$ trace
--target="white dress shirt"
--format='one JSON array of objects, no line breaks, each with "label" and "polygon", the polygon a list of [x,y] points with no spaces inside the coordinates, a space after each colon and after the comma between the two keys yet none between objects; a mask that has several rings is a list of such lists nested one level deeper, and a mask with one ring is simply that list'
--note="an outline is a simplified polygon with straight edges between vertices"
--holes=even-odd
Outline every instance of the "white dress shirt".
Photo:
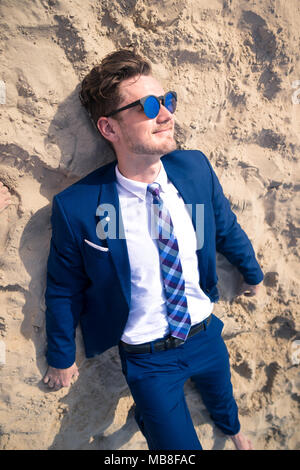
[{"label": "white dress shirt", "polygon": [[[128,319],[121,340],[130,344],[138,344],[154,340],[165,336],[169,333],[166,304],[157,241],[153,236],[153,225],[151,231],[151,206],[153,202],[153,197],[147,190],[147,183],[132,180],[123,176],[116,165],[115,169],[117,181],[117,188],[128,251],[131,273],[131,304]],[[160,195],[171,216],[175,234],[179,247],[179,253],[185,285],[185,293],[192,325],[200,322],[210,315],[213,309],[213,304],[200,288],[198,262],[196,252],[196,234],[189,214],[180,195],[175,187],[168,179],[162,163],[160,171],[155,181],[161,185]]]}]

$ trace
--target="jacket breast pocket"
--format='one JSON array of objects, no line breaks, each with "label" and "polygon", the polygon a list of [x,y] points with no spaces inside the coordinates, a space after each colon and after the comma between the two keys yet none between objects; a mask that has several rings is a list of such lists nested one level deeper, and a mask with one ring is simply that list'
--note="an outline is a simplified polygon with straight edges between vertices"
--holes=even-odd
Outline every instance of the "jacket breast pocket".
[{"label": "jacket breast pocket", "polygon": [[106,247],[102,245],[97,245],[85,239],[83,242],[84,252],[89,259],[92,257],[93,258],[108,259],[110,258],[110,250]]}]

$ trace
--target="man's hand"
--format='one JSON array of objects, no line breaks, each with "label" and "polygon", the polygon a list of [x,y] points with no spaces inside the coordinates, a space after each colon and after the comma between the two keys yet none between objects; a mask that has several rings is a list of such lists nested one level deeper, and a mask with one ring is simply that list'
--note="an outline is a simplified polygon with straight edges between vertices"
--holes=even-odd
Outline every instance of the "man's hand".
[{"label": "man's hand", "polygon": [[248,284],[245,282],[243,282],[239,289],[237,296],[242,295],[243,295],[251,297],[251,296],[255,296],[258,292],[260,285],[261,284],[253,285]]},{"label": "man's hand", "polygon": [[75,363],[71,367],[64,369],[57,369],[53,367],[49,366],[45,375],[43,379],[43,383],[48,384],[48,387],[52,389],[57,391],[62,387],[69,387],[71,383],[71,378],[79,376],[79,372],[77,367]]}]

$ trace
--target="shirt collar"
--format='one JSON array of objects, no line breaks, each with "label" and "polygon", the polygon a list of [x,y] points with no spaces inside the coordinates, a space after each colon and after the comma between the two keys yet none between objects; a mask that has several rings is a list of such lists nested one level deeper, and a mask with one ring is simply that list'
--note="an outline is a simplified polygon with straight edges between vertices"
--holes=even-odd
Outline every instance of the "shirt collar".
[{"label": "shirt collar", "polygon": [[[118,168],[118,165],[115,165],[115,170],[117,182],[124,188],[131,193],[143,200],[145,200],[146,196],[148,183],[138,181],[127,178],[121,174]],[[168,180],[166,172],[162,163],[161,164],[160,170],[157,176],[153,182],[160,183],[161,191],[165,193]]]}]

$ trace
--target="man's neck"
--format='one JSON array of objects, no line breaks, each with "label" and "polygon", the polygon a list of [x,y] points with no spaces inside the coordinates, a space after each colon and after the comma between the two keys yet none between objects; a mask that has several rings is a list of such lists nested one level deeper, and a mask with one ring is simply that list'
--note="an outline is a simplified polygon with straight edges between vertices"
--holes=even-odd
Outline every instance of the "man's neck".
[{"label": "man's neck", "polygon": [[145,165],[143,161],[140,161],[139,164],[126,164],[118,159],[118,168],[121,174],[127,178],[133,180],[141,182],[152,183],[160,172],[161,164],[160,159],[147,165]]}]

